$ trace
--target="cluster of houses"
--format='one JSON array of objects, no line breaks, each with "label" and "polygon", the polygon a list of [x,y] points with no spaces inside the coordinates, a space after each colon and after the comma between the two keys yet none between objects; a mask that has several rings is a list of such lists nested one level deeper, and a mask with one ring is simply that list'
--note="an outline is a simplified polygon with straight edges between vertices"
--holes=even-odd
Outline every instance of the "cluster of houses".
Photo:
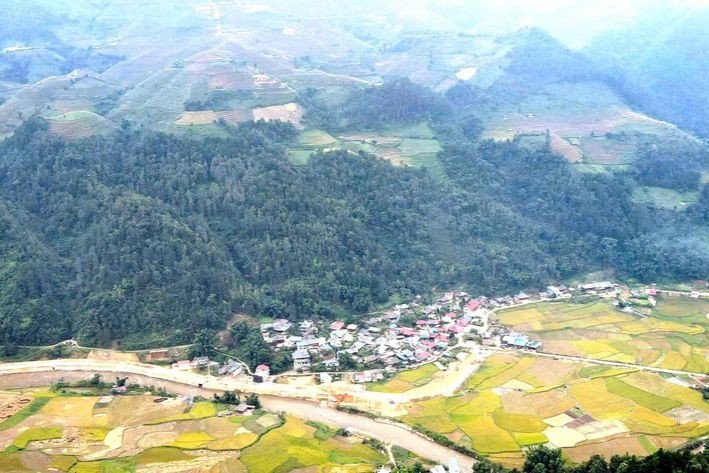
[{"label": "cluster of houses", "polygon": [[[261,335],[274,351],[286,351],[292,354],[293,369],[300,372],[312,370],[318,364],[317,371],[337,371],[343,356],[347,355],[364,370],[353,374],[353,381],[362,383],[381,380],[387,375],[402,369],[433,362],[443,369],[451,346],[457,344],[463,334],[474,334],[482,346],[496,346],[506,348],[539,350],[542,344],[521,334],[513,332],[498,323],[488,323],[486,310],[541,300],[567,298],[576,293],[603,294],[618,290],[618,285],[608,281],[583,283],[574,288],[563,285],[551,285],[537,295],[531,296],[523,292],[513,296],[509,295],[495,298],[480,297],[474,298],[463,292],[448,292],[432,303],[422,303],[420,297],[410,304],[399,304],[380,314],[362,320],[360,325],[339,320],[331,322],[308,320],[294,323],[286,319],[279,319],[260,325]],[[178,369],[211,369],[212,364],[205,356],[181,361],[172,366]],[[243,364],[233,360],[215,368],[219,375],[238,376],[245,374]],[[268,365],[261,365],[251,374],[257,382],[265,380],[271,375]],[[654,302],[654,288],[646,290],[646,295]]]},{"label": "cluster of houses", "polygon": [[380,368],[355,377],[358,381],[365,382],[376,380],[383,375],[381,370],[395,370],[437,360],[456,340],[459,335],[470,332],[474,327],[482,325],[481,312],[485,301],[471,298],[464,292],[449,292],[433,303],[425,305],[418,302],[397,305],[380,315],[364,319],[361,325],[342,321],[326,323],[309,320],[294,324],[282,318],[260,326],[265,341],[276,350],[292,350],[293,369],[303,371],[310,369],[316,363],[322,363],[323,368],[337,370],[341,353],[346,353],[355,362],[366,367]]}]

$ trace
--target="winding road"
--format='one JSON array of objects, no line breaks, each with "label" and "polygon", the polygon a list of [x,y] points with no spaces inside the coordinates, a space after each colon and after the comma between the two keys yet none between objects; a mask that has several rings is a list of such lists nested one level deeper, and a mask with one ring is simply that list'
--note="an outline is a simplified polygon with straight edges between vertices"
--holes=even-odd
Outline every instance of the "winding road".
[{"label": "winding road", "polygon": [[[405,425],[355,414],[346,413],[325,405],[325,401],[333,401],[333,397],[320,386],[293,386],[270,383],[247,383],[233,379],[208,376],[140,363],[79,359],[23,362],[0,364],[0,389],[45,386],[60,380],[73,381],[83,380],[95,373],[112,376],[129,377],[131,382],[162,387],[171,392],[183,395],[200,395],[209,397],[214,393],[226,390],[238,390],[258,393],[264,407],[271,411],[282,412],[302,418],[350,429],[361,435],[377,439],[387,444],[400,446],[420,456],[442,464],[448,464],[449,458],[455,458],[463,471],[471,471],[475,460],[436,443],[410,429]],[[385,396],[399,396],[361,391],[369,397],[384,397],[377,402],[390,402]],[[470,363],[463,366],[464,373],[468,373],[474,364]]]}]

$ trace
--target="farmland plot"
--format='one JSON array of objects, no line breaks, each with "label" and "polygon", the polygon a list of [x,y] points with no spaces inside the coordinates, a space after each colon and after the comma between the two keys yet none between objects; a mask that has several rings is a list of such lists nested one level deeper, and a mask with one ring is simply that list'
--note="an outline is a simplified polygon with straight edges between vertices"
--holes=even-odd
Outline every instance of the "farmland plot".
[{"label": "farmland plot", "polygon": [[489,357],[467,383],[466,387],[455,397],[430,399],[409,404],[403,420],[412,425],[419,424],[506,465],[519,466],[524,448],[530,445],[548,443],[563,450],[564,454],[574,460],[583,460],[596,453],[608,456],[630,452],[645,454],[667,446],[675,446],[709,432],[709,404],[702,400],[700,393],[666,380],[657,374],[530,356],[501,353]]},{"label": "farmland plot", "polygon": [[37,472],[78,472],[139,471],[151,473],[194,471],[262,472],[281,471],[285,472],[300,468],[317,468],[311,471],[373,471],[375,466],[386,462],[384,455],[363,444],[360,439],[337,437],[334,429],[321,430],[295,418],[260,413],[250,416],[216,417],[217,406],[210,402],[199,402],[191,406],[179,399],[148,396],[95,397],[61,396],[46,397],[48,393],[27,392],[23,393],[3,392],[0,398],[12,402],[41,395],[46,402],[30,416],[21,416],[18,422],[0,424],[0,471]]},{"label": "farmland plot", "polygon": [[522,308],[502,311],[497,315],[500,321],[517,331],[528,333],[542,341],[546,350],[555,353],[642,364],[670,369],[679,369],[700,373],[709,372],[709,319],[703,316],[709,311],[709,305],[706,301],[674,299],[660,299],[651,316],[644,318],[615,310],[607,301],[580,305],[557,303],[542,303]]}]

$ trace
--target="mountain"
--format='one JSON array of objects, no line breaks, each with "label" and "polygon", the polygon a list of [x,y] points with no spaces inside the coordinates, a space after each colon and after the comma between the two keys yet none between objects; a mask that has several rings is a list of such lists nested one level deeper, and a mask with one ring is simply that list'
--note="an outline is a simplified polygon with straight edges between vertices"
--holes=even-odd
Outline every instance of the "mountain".
[{"label": "mountain", "polygon": [[[18,4],[4,37],[8,48],[0,58],[0,217],[4,224],[0,248],[0,342],[39,344],[75,337],[88,344],[140,347],[189,342],[200,328],[219,329],[238,311],[273,317],[352,317],[379,305],[444,288],[462,286],[481,295],[533,289],[589,271],[604,269],[646,281],[706,278],[705,228],[707,150],[694,135],[635,103],[622,86],[632,76],[610,63],[659,79],[652,92],[660,94],[674,72],[662,76],[651,60],[630,55],[616,61],[606,44],[606,55],[575,51],[538,27],[493,34],[400,19],[377,30],[378,20],[363,13],[358,26],[346,14],[365,7],[356,3],[336,12],[325,5],[299,15],[294,2],[266,3],[134,0],[130,10],[111,0],[81,0],[63,11],[56,2],[35,0],[36,10]],[[678,25],[674,35],[659,39],[651,51],[661,51],[683,38]],[[671,111],[689,120],[685,109]],[[665,49],[665,60],[678,59]]]},{"label": "mountain", "polygon": [[709,33],[706,26],[709,21],[709,9],[670,13],[653,11],[628,27],[607,32],[596,39],[584,52],[607,71],[612,77],[618,90],[635,106],[652,116],[678,125],[691,132],[704,137],[709,136],[709,116],[706,112],[709,107],[709,62],[706,51],[709,46]]}]

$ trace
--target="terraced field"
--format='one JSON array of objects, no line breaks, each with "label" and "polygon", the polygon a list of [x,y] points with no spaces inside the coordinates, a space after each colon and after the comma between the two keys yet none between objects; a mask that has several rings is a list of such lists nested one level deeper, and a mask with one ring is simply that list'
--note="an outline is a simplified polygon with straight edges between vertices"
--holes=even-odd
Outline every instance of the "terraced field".
[{"label": "terraced field", "polygon": [[99,115],[89,111],[72,111],[56,116],[47,118],[49,124],[49,128],[52,133],[68,139],[79,139],[84,138],[98,134],[107,133],[116,129],[117,125],[109,120]]},{"label": "terraced field", "polygon": [[408,405],[404,421],[410,424],[419,424],[429,429],[446,435],[450,438],[504,464],[517,466],[522,462],[522,448],[532,445],[548,443],[563,450],[564,454],[572,460],[583,460],[597,453],[609,456],[626,452],[644,455],[657,449],[681,445],[689,439],[709,433],[709,405],[698,392],[681,385],[683,381],[676,379],[664,379],[657,374],[553,359],[504,353],[490,356],[458,396],[433,398]]},{"label": "terraced field", "polygon": [[261,412],[251,416],[217,417],[216,412],[220,407],[210,402],[198,402],[191,406],[178,399],[157,398],[152,396],[99,397],[59,396],[49,392],[28,391],[21,393],[4,393],[0,400],[16,400],[19,396],[42,401],[37,408],[25,407],[0,425],[0,472],[34,472],[49,471],[78,472],[191,472],[195,471],[234,472],[285,472],[305,467],[314,472],[327,471],[359,472],[374,471],[375,465],[386,463],[384,455],[368,447],[356,438],[335,436],[336,430],[290,417]]},{"label": "terraced field", "polygon": [[389,129],[379,133],[353,133],[340,135],[335,137],[322,130],[307,130],[301,133],[297,140],[298,146],[289,151],[289,157],[294,164],[303,164],[309,155],[319,150],[345,149],[355,153],[361,151],[375,155],[380,158],[388,160],[397,166],[426,167],[434,176],[441,177],[445,172],[441,162],[437,159],[437,154],[441,149],[439,142],[435,138],[433,132],[427,124],[421,123],[416,125]]},{"label": "terraced field", "polygon": [[499,312],[497,316],[501,322],[519,332],[527,333],[543,342],[545,351],[555,353],[634,363],[658,367],[704,373],[709,372],[709,320],[706,316],[709,311],[709,302],[700,300],[675,298],[660,299],[649,317],[641,317],[615,310],[608,301],[588,304],[543,303]]}]

